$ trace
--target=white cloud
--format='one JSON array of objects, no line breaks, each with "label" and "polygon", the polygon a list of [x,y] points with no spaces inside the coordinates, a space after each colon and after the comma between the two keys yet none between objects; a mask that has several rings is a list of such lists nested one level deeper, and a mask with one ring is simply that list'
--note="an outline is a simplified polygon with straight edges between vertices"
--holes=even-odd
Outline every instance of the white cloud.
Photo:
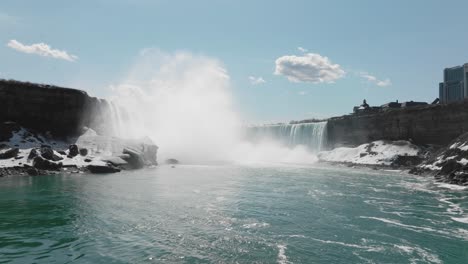
[{"label": "white cloud", "polygon": [[250,76],[248,78],[250,82],[252,85],[256,85],[261,84],[266,82],[262,77],[258,77]]},{"label": "white cloud", "polygon": [[390,80],[390,79],[381,80],[374,76],[369,74],[370,73],[364,72],[359,73],[360,76],[368,81],[368,82],[373,83],[380,87],[390,86],[392,84]]},{"label": "white cloud", "polygon": [[51,57],[57,59],[61,59],[66,60],[72,62],[76,61],[79,58],[75,55],[69,54],[65,51],[53,49],[48,45],[44,43],[38,43],[30,45],[25,45],[15,40],[10,40],[7,44],[7,46],[20,52],[30,54],[34,54],[46,57]]},{"label": "white cloud", "polygon": [[290,55],[279,57],[275,62],[276,66],[274,74],[279,75],[284,75],[289,81],[294,82],[324,83],[331,83],[345,76],[346,72],[338,64],[334,64],[326,57],[313,53],[308,53],[301,56]]},{"label": "white cloud", "polygon": [[301,95],[305,95],[308,93],[305,91],[299,91],[298,94]]},{"label": "white cloud", "polygon": [[298,47],[297,49],[301,52],[305,53],[305,52],[309,51],[308,50],[302,47]]}]

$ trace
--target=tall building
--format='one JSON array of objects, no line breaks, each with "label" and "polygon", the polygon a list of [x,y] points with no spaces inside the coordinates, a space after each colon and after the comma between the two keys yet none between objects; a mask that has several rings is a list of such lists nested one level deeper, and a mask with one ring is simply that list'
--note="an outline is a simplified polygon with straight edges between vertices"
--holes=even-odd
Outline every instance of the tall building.
[{"label": "tall building", "polygon": [[448,103],[462,100],[468,96],[468,63],[466,63],[462,66],[458,66],[444,69],[444,81],[441,83],[439,83],[439,98],[441,103]]}]

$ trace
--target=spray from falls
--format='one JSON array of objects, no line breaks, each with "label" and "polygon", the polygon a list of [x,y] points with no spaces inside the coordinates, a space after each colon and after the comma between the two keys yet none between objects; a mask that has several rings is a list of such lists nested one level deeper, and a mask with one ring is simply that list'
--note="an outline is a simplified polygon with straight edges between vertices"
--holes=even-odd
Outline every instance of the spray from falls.
[{"label": "spray from falls", "polygon": [[[245,139],[245,132],[239,115],[234,106],[233,96],[231,94],[230,79],[225,69],[218,60],[185,52],[169,54],[153,49],[142,51],[127,77],[118,85],[112,87],[114,94],[111,98],[111,113],[115,135],[126,138],[137,138],[148,136],[159,146],[159,159],[176,158],[185,163],[203,163],[216,161],[249,162],[267,161],[272,162],[315,162],[315,156],[311,151],[312,147],[322,148],[322,139],[315,139],[315,136],[323,138],[324,125],[286,125],[290,127],[274,127],[289,140],[288,145],[274,137],[269,141],[251,141]],[[257,140],[261,133],[258,129]]]}]

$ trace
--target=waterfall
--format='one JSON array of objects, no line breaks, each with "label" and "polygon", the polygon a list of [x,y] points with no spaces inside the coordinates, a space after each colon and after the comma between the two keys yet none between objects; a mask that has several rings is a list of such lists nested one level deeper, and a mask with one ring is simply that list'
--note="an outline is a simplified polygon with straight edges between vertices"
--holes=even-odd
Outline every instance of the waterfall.
[{"label": "waterfall", "polygon": [[320,122],[316,123],[286,124],[252,126],[247,128],[247,138],[249,141],[258,142],[264,140],[274,140],[286,146],[291,147],[301,145],[306,147],[313,152],[317,152],[325,149],[327,140],[326,135],[326,128],[327,122]]}]

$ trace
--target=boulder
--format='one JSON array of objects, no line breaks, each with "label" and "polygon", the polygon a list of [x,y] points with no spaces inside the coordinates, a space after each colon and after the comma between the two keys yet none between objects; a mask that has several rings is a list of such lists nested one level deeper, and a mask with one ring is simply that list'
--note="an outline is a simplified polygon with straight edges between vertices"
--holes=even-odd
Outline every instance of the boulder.
[{"label": "boulder", "polygon": [[33,159],[33,167],[40,170],[54,170],[56,171],[60,169],[63,165],[62,163],[56,163],[43,158],[44,157],[38,156]]},{"label": "boulder", "polygon": [[86,168],[92,173],[100,174],[107,173],[113,173],[120,172],[120,169],[115,167],[111,165],[88,165]]},{"label": "boulder", "polygon": [[54,161],[58,161],[63,159],[54,153],[53,149],[49,146],[42,146],[40,152],[42,157],[48,160]]},{"label": "boulder", "polygon": [[26,171],[28,175],[32,176],[36,176],[39,175],[39,170],[38,170],[35,168],[28,168]]},{"label": "boulder", "polygon": [[37,150],[38,149],[31,149],[30,153],[29,154],[27,159],[30,160],[34,159],[35,157],[39,156],[39,154]]},{"label": "boulder", "polygon": [[70,157],[74,157],[78,155],[79,154],[79,150],[77,145],[75,144],[73,144],[69,146],[69,152],[68,156]]},{"label": "boulder", "polygon": [[8,148],[0,150],[0,159],[7,159],[14,158],[18,155],[19,151],[19,148]]},{"label": "boulder", "polygon": [[398,155],[394,157],[394,158],[391,165],[399,167],[402,166],[406,167],[407,166],[415,166],[420,164],[423,160],[421,157],[417,156],[408,156]]},{"label": "boulder", "polygon": [[79,149],[79,154],[82,156],[87,156],[88,154],[88,150],[86,148],[83,148]]},{"label": "boulder", "polygon": [[458,170],[463,166],[456,161],[457,160],[451,159],[449,160],[447,160],[447,161],[442,167],[439,174],[446,175],[450,174]]}]

